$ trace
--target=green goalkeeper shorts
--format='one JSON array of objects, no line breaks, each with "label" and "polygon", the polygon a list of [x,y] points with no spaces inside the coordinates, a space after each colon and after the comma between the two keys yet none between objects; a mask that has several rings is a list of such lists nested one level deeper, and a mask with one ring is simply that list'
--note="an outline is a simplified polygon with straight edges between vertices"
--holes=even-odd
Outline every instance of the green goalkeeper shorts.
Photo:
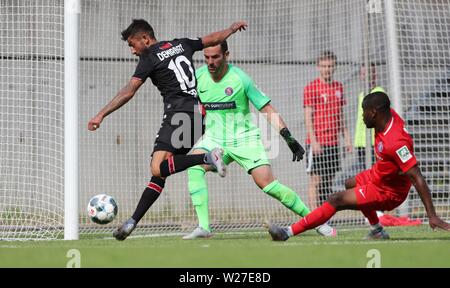
[{"label": "green goalkeeper shorts", "polygon": [[265,149],[261,140],[257,140],[247,141],[245,143],[232,145],[223,145],[223,143],[217,142],[212,139],[208,137],[204,137],[194,146],[193,150],[198,149],[202,149],[208,151],[210,151],[215,148],[222,148],[224,151],[223,162],[227,165],[232,162],[235,161],[242,167],[250,174],[252,169],[264,165],[270,165]]}]

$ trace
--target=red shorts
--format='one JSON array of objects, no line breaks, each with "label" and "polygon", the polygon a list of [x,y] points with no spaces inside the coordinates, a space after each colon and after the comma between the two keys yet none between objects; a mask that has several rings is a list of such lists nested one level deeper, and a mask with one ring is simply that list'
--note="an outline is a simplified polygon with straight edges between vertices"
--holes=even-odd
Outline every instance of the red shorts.
[{"label": "red shorts", "polygon": [[385,189],[372,183],[370,176],[370,170],[366,170],[355,176],[356,181],[356,185],[354,189],[357,201],[358,209],[363,210],[390,211],[401,205],[407,197],[409,191],[397,193],[392,193],[389,189]]}]

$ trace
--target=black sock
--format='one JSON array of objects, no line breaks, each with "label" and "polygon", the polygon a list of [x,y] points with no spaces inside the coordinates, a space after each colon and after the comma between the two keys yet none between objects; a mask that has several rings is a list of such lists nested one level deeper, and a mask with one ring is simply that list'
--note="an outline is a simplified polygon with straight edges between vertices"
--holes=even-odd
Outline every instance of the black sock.
[{"label": "black sock", "polygon": [[205,164],[205,154],[198,154],[194,155],[176,155],[172,156],[165,160],[160,164],[160,171],[161,177],[167,177],[171,175],[185,170],[188,168],[196,165]]},{"label": "black sock", "polygon": [[164,179],[157,177],[152,177],[148,185],[142,194],[141,198],[132,217],[137,223],[138,223],[152,205],[157,199],[161,193],[164,187],[165,181]]}]

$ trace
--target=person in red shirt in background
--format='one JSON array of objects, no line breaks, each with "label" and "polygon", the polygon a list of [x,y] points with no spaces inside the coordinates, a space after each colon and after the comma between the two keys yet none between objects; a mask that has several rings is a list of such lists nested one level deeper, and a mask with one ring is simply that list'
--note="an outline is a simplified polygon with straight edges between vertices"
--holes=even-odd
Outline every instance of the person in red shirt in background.
[{"label": "person in red shirt in background", "polygon": [[343,113],[343,107],[346,103],[344,98],[343,85],[339,82],[332,80],[336,65],[336,57],[334,53],[330,51],[326,51],[321,53],[317,60],[317,67],[319,71],[319,77],[307,85],[304,89],[304,115],[307,132],[306,149],[307,171],[310,175],[308,188],[309,206],[312,209],[322,204],[332,192],[332,184],[336,173],[339,169],[340,165],[339,140],[340,133],[343,133],[345,143],[346,151],[351,153],[352,149],[350,136],[345,121]]},{"label": "person in red shirt in background", "polygon": [[288,228],[284,228],[274,225],[269,226],[269,231],[274,241],[285,241],[291,236],[296,235],[326,222],[339,210],[360,210],[367,217],[372,228],[367,237],[369,239],[389,239],[389,236],[380,224],[376,211],[392,210],[400,205],[406,198],[412,185],[414,185],[425,207],[431,228],[439,228],[450,231],[450,225],[438,217],[432,202],[430,190],[420,171],[413,149],[413,140],[404,127],[404,121],[390,106],[390,100],[385,92],[372,92],[365,97],[362,104],[363,110],[363,120],[367,128],[375,128],[375,147],[376,163],[370,168],[345,181],[346,190],[332,194],[322,206],[316,209],[296,223]]}]

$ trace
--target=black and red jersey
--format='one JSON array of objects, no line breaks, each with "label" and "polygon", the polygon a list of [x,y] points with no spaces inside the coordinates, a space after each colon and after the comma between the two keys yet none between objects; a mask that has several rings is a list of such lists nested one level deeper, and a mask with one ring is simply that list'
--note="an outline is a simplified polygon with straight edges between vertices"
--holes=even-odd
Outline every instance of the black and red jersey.
[{"label": "black and red jersey", "polygon": [[195,71],[192,58],[194,53],[204,48],[200,38],[184,38],[168,41],[161,41],[147,48],[141,55],[133,77],[145,81],[148,77],[158,89],[163,97],[164,107],[164,112],[175,112],[179,111],[190,112],[194,112],[198,103],[199,104]]}]

